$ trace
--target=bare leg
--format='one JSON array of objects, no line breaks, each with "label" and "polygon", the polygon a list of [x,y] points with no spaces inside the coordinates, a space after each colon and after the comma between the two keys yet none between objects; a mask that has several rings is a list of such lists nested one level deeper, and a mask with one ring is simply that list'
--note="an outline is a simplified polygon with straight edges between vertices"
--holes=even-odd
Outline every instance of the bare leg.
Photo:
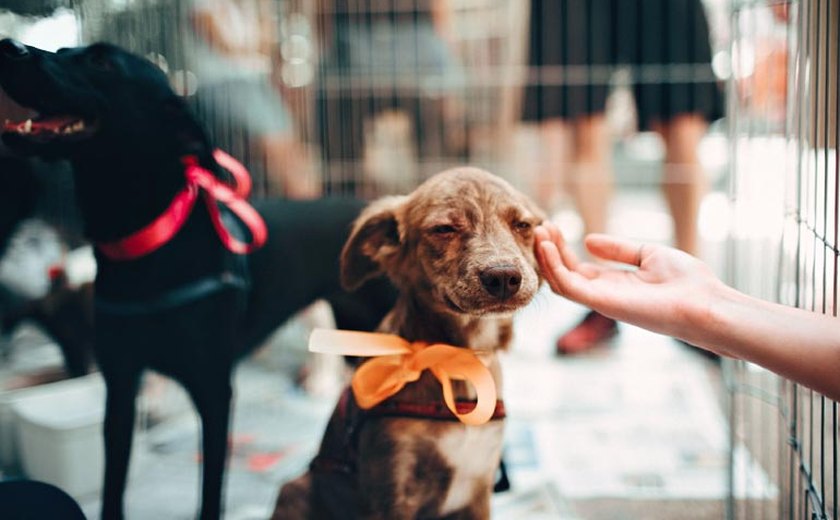
[{"label": "bare leg", "polygon": [[658,124],[653,127],[664,139],[666,150],[663,184],[662,188],[671,213],[674,224],[675,243],[676,247],[693,255],[699,254],[699,242],[697,222],[701,201],[707,190],[707,181],[697,151],[699,143],[705,134],[708,126],[702,116],[695,114],[685,114],[674,118],[666,124]]},{"label": "bare leg", "polygon": [[605,232],[607,227],[608,208],[613,192],[610,151],[611,147],[605,115],[600,114],[578,118],[573,123],[573,163],[570,189],[584,223],[585,233]]},{"label": "bare leg", "polygon": [[570,162],[569,157],[569,138],[570,129],[568,124],[562,119],[557,118],[546,120],[539,125],[540,143],[539,163],[537,167],[537,177],[532,188],[535,201],[541,207],[550,212],[554,209],[557,193],[565,184],[564,179],[569,175],[568,171]]},{"label": "bare leg", "polygon": [[[570,180],[570,188],[587,233],[605,232],[607,228],[608,211],[613,191],[613,182],[611,168],[611,143],[604,113],[576,119],[573,123],[573,131],[574,135],[572,176]],[[572,354],[584,351],[603,343],[617,333],[617,326],[615,321],[593,311],[586,315],[582,322],[557,339],[556,350],[558,354]]]}]

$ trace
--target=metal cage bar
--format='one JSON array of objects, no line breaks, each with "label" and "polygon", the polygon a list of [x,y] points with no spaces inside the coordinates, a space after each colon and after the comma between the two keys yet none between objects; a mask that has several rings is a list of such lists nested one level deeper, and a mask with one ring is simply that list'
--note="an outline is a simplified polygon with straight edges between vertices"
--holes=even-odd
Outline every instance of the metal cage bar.
[{"label": "metal cage bar", "polygon": [[[732,178],[755,176],[758,164],[745,152],[751,146],[778,146],[784,150],[785,205],[777,209],[784,214],[784,225],[765,239],[765,246],[779,253],[777,273],[768,265],[755,268],[778,281],[770,291],[757,289],[745,267],[758,259],[744,237],[734,237],[733,283],[743,290],[819,313],[837,316],[838,285],[838,217],[840,213],[838,147],[838,68],[840,48],[837,25],[840,18],[840,3],[836,0],[805,0],[799,2],[767,1],[744,1],[732,3],[733,26],[738,27],[732,42],[734,61],[750,46],[755,49],[774,27],[784,26],[785,70],[784,124],[777,128],[743,121],[751,117],[767,118],[773,107],[761,106],[756,98],[742,97],[730,105],[730,123],[733,153]],[[813,391],[771,375],[745,363],[733,362],[727,373],[729,397],[732,451],[741,443],[747,446],[766,470],[776,474],[774,497],[759,501],[745,500],[737,487],[734,473],[730,478],[731,489],[728,510],[730,518],[799,518],[838,519],[838,404]],[[761,448],[767,443],[767,432],[776,428],[781,434],[769,451]],[[736,204],[749,203],[749,194],[739,190],[737,181],[733,193]],[[762,392],[762,378],[770,378],[777,391],[768,396]],[[733,82],[758,81],[755,73],[734,74]],[[766,171],[768,183],[779,180]],[[766,22],[770,14],[777,18],[776,23]],[[757,415],[751,412],[757,407],[763,411]],[[768,506],[776,512],[770,516]]]}]

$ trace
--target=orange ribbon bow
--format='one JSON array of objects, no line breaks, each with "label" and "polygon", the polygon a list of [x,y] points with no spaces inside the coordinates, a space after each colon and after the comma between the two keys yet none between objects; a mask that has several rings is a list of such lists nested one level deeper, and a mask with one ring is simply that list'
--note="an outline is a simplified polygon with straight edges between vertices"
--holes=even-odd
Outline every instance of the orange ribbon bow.
[{"label": "orange ribbon bow", "polygon": [[[406,384],[418,380],[424,370],[429,369],[442,385],[444,400],[450,411],[463,423],[469,425],[481,425],[490,420],[495,412],[497,395],[494,379],[490,371],[477,357],[474,351],[445,344],[411,343],[396,335],[324,329],[317,329],[312,332],[309,342],[309,351],[352,356],[373,357],[358,368],[353,376],[351,386],[358,405],[364,409],[370,409],[401,390]],[[452,379],[468,381],[474,388],[477,395],[477,402],[474,409],[464,414],[458,413],[453,395]]]}]

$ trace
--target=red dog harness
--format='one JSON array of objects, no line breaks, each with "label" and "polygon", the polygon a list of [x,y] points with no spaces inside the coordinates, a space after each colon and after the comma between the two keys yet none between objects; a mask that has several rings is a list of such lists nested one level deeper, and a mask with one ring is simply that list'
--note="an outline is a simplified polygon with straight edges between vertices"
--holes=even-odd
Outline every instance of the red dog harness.
[{"label": "red dog harness", "polygon": [[[365,410],[359,407],[349,387],[340,396],[336,411],[342,424],[343,435],[338,443],[321,446],[318,453],[310,464],[310,470],[318,472],[336,472],[348,475],[355,475],[357,470],[358,449],[358,434],[365,422],[372,418],[408,418],[455,422],[461,421],[443,402],[409,402],[389,399],[370,409]],[[490,421],[506,419],[506,412],[503,400],[497,400]],[[466,413],[475,408],[476,401],[455,401],[458,413]]]},{"label": "red dog harness", "polygon": [[[246,168],[235,159],[223,151],[216,149],[213,153],[213,158],[233,175],[235,184],[233,188],[220,181],[208,170],[200,166],[195,156],[188,156],[184,158],[186,185],[175,197],[166,210],[150,224],[126,237],[116,241],[97,244],[97,248],[107,257],[113,260],[132,260],[152,253],[170,241],[186,223],[201,191],[213,225],[224,246],[234,254],[247,254],[261,247],[267,239],[267,230],[261,215],[246,201],[251,189],[251,178]],[[246,225],[251,234],[251,243],[241,242],[230,234],[222,221],[218,203],[223,204]]]}]

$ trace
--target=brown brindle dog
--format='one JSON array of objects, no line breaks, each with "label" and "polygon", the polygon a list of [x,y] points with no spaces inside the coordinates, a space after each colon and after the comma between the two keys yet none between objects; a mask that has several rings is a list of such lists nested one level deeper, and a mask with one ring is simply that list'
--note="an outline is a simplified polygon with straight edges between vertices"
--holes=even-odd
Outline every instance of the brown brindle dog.
[{"label": "brown brindle dog", "polygon": [[[401,291],[397,302],[378,330],[399,335],[407,340],[448,344],[473,349],[491,372],[501,396],[501,377],[496,351],[507,346],[512,336],[512,315],[531,301],[541,282],[533,253],[533,229],[544,217],[533,202],[496,176],[475,168],[455,168],[432,177],[408,196],[386,197],[371,204],[357,220],[341,255],[342,283],[350,289],[384,272]],[[329,423],[320,450],[308,473],[282,487],[273,519],[339,518],[392,519],[437,518],[488,518],[495,471],[499,466],[503,437],[502,413],[480,426],[463,425],[444,407],[441,385],[427,370],[418,381],[411,383],[375,409],[361,411],[348,391],[344,394]],[[454,384],[455,399],[475,399],[472,387],[457,380]],[[418,407],[428,412],[415,414]]]}]

